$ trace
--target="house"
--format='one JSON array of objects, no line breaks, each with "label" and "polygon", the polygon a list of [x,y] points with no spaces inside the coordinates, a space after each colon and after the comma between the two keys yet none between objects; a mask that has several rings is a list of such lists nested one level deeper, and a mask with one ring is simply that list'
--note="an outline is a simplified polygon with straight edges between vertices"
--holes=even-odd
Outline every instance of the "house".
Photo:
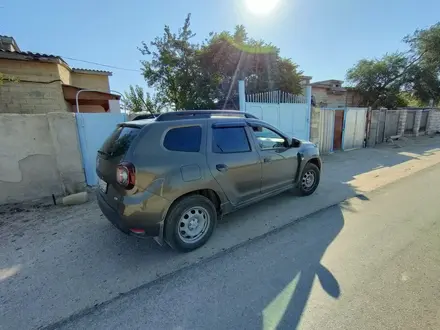
[{"label": "house", "polygon": [[332,79],[331,80],[327,80],[315,82],[311,83],[312,89],[312,95],[317,106],[322,107],[339,108],[343,108],[349,106],[355,107],[356,106],[362,106],[361,98],[357,92],[351,88],[342,86],[343,82],[344,81]]},{"label": "house", "polygon": [[77,112],[76,102],[78,97],[79,112],[120,112],[119,103],[120,95],[110,93],[109,77],[113,73],[106,71],[72,68],[59,56],[22,51],[13,37],[0,36],[0,72],[5,78],[12,78],[12,81],[5,79],[0,86],[0,113],[15,113],[38,114],[52,112]]},{"label": "house", "polygon": [[339,108],[345,107],[346,103],[346,95],[347,90],[344,88],[342,86],[343,81],[337,80],[325,80],[311,83],[312,89],[312,94],[314,97],[316,105],[320,107],[326,107]]}]

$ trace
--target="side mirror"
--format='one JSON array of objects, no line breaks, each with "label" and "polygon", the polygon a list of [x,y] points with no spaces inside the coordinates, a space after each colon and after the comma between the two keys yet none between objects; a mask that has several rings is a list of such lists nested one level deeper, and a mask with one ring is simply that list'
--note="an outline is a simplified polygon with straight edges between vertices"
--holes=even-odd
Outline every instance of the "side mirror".
[{"label": "side mirror", "polygon": [[290,147],[295,148],[296,148],[300,147],[301,143],[300,141],[294,138],[291,140],[291,144]]}]

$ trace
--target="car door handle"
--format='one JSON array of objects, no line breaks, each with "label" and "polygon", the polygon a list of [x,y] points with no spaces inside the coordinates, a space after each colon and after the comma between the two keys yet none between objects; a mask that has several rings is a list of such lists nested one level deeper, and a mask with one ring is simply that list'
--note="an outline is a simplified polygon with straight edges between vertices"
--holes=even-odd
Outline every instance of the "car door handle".
[{"label": "car door handle", "polygon": [[269,163],[273,160],[269,157],[265,157],[263,160],[264,163]]},{"label": "car door handle", "polygon": [[219,172],[224,172],[228,171],[228,166],[224,164],[218,164],[217,163],[216,168]]}]

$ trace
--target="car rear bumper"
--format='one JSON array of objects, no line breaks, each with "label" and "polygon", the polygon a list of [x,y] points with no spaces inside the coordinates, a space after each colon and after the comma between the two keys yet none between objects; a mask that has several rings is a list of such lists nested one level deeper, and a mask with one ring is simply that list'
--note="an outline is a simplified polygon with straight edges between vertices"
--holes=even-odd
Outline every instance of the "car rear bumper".
[{"label": "car rear bumper", "polygon": [[[98,204],[102,212],[109,221],[117,228],[125,234],[137,236],[161,236],[162,222],[162,213],[153,215],[148,213],[149,212],[139,214],[139,211],[135,215],[129,216],[123,215],[123,211],[117,210],[108,204],[103,194],[98,189],[96,192]],[[141,234],[133,233],[132,229],[141,229],[145,231]],[[124,205],[122,209],[126,208]]]}]

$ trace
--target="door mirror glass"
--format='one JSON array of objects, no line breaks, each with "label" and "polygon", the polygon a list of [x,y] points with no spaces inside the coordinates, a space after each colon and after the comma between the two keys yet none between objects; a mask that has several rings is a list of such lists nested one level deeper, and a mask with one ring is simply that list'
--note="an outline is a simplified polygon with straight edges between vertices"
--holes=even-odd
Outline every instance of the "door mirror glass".
[{"label": "door mirror glass", "polygon": [[294,138],[293,138],[291,142],[290,147],[295,148],[296,148],[300,147],[301,143],[300,141]]}]

